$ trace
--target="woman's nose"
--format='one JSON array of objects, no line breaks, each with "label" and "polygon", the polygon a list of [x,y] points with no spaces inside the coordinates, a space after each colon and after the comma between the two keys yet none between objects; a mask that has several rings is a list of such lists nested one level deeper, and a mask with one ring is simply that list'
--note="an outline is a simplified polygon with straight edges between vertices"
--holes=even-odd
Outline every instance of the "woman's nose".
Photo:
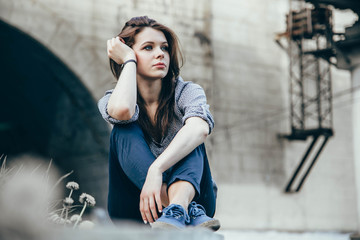
[{"label": "woman's nose", "polygon": [[163,58],[164,56],[164,52],[161,48],[157,48],[156,54],[156,58]]}]

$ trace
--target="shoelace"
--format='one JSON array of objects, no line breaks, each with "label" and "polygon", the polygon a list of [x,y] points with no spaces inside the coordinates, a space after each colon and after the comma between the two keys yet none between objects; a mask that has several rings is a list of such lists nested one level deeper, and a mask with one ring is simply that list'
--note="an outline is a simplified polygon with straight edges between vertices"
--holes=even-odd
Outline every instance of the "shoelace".
[{"label": "shoelace", "polygon": [[192,201],[189,213],[190,216],[194,218],[201,216],[206,214],[205,211],[204,207],[202,205],[198,204],[197,205],[194,201],[193,203]]},{"label": "shoelace", "polygon": [[188,222],[190,221],[188,214],[186,214],[182,208],[175,205],[173,205],[168,208],[164,209],[163,215],[168,218],[173,217],[178,219],[179,218],[183,216],[185,216],[185,221]]}]

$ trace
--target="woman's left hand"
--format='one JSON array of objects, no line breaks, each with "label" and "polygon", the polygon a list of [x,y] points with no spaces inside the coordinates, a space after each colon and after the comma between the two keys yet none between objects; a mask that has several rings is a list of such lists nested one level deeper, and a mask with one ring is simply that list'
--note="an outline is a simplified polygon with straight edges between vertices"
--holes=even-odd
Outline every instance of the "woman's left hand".
[{"label": "woman's left hand", "polygon": [[107,51],[108,57],[114,60],[117,64],[121,64],[130,59],[136,60],[136,56],[133,50],[133,49],[126,45],[124,40],[118,36],[115,38],[113,38],[107,41]]},{"label": "woman's left hand", "polygon": [[162,177],[162,172],[157,168],[151,165],[148,171],[147,176],[140,195],[140,210],[142,218],[145,223],[149,222],[152,223],[158,219],[157,210],[160,212],[162,211],[161,195]]}]

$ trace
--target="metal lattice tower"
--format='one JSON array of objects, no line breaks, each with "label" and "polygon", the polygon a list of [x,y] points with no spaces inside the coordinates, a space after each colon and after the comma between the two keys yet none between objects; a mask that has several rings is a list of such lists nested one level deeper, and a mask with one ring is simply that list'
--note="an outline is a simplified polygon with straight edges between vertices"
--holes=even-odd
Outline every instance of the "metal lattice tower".
[{"label": "metal lattice tower", "polygon": [[[335,56],[334,51],[332,24],[332,12],[330,8],[325,6],[314,6],[303,1],[298,1],[292,0],[290,3],[290,11],[287,15],[287,32],[279,34],[276,40],[282,48],[286,50],[289,56],[290,94],[290,115],[291,133],[286,135],[280,136],[292,140],[305,140],[309,137],[313,138],[312,142],[307,150],[284,191],[289,192],[293,192],[292,187],[296,179],[299,175],[317,141],[322,138],[323,140],[308,167],[304,172],[295,190],[297,192],[301,189],[302,185],[328,140],[333,134],[333,129],[331,75],[330,67],[332,58]],[[283,44],[284,39],[287,44]]]},{"label": "metal lattice tower", "polygon": [[290,34],[288,40],[288,52],[290,59],[289,71],[290,73],[291,116],[291,126],[292,134],[288,137],[301,138],[306,137],[309,130],[332,129],[332,101],[331,86],[330,57],[332,57],[332,34],[331,11],[327,8],[319,8],[315,9],[305,8],[297,12],[291,11],[288,17],[288,31]]}]

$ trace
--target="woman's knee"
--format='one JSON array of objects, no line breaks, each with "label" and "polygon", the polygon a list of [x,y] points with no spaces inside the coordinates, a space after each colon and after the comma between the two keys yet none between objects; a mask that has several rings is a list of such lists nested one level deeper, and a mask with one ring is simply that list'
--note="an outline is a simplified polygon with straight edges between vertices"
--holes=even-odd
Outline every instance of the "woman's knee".
[{"label": "woman's knee", "polygon": [[132,138],[136,138],[141,137],[139,138],[144,138],[144,135],[139,125],[135,122],[127,124],[125,124],[119,125],[121,124],[114,125],[112,132],[112,137],[121,138],[129,139],[129,137]]},{"label": "woman's knee", "polygon": [[115,125],[112,131],[110,139],[110,147],[112,148],[123,158],[130,155],[130,156],[138,151],[148,151],[149,147],[146,141],[143,133],[139,125],[136,122],[128,124],[122,125]]},{"label": "woman's knee", "polygon": [[136,122],[124,125],[115,125],[112,133],[110,146],[111,152],[115,161],[119,163],[121,168],[129,179],[139,188],[141,189],[144,183],[148,169],[155,159],[154,155],[153,155],[149,146],[145,140],[142,130]]}]

